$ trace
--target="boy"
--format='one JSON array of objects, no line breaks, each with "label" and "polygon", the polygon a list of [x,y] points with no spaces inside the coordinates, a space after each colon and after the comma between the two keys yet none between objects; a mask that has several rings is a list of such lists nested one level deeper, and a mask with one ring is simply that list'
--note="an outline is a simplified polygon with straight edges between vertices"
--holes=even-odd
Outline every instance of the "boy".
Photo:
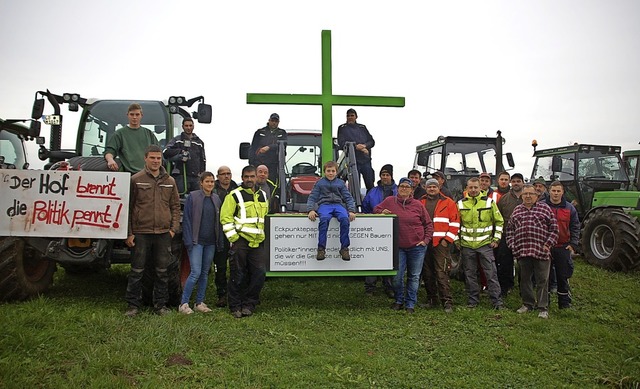
[{"label": "boy", "polygon": [[355,202],[343,181],[337,177],[338,164],[333,161],[329,161],[324,164],[323,168],[325,177],[320,179],[314,186],[309,196],[307,203],[308,216],[311,221],[315,221],[318,215],[320,219],[318,229],[318,243],[317,260],[324,260],[326,253],[326,246],[328,225],[332,217],[336,217],[340,224],[340,239],[341,247],[339,252],[343,260],[350,261],[349,247],[350,243],[349,234],[350,221],[355,220]]}]

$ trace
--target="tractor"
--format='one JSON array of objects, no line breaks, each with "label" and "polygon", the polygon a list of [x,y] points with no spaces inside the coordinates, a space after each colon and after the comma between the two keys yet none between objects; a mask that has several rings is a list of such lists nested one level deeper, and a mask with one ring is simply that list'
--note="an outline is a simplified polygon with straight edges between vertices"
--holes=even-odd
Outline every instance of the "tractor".
[{"label": "tractor", "polygon": [[436,171],[442,171],[447,179],[447,186],[456,201],[463,197],[463,193],[466,187],[467,180],[472,177],[478,177],[480,173],[485,172],[490,173],[493,179],[504,170],[504,156],[510,169],[515,166],[512,153],[503,154],[502,148],[505,141],[499,130],[496,137],[472,137],[450,136],[440,136],[436,140],[417,146],[414,161],[414,168],[422,172],[425,178]]},{"label": "tractor", "polygon": [[[129,105],[134,102],[141,104],[144,114],[141,125],[153,131],[162,147],[179,131],[181,118],[192,116],[185,109],[200,101],[197,111],[193,113],[193,118],[202,123],[211,123],[211,106],[204,103],[202,96],[188,100],[180,96],[172,96],[167,101],[105,100],[90,101],[77,94],[69,93],[57,95],[47,91],[37,91],[33,107],[30,126],[22,130],[29,134],[29,139],[35,138],[39,146],[38,156],[42,160],[48,160],[44,171],[77,170],[99,172],[108,170],[102,154],[109,137],[118,129],[127,124],[126,112]],[[41,273],[48,275],[57,263],[70,273],[85,273],[107,268],[113,263],[129,263],[130,251],[121,239],[110,239],[104,236],[43,237],[13,230],[10,237],[2,238],[2,243],[0,255],[7,264],[0,268],[0,280],[11,279],[10,285],[1,285],[3,292],[0,296],[2,300],[21,300],[44,292],[51,285],[52,277],[36,277]],[[170,286],[171,303],[176,304],[181,292],[183,272],[180,267],[183,252],[180,233],[176,235],[171,243],[175,261],[170,268],[172,275]],[[76,112],[82,109],[75,139],[76,149],[61,149],[63,116],[60,108],[67,104],[69,112]],[[45,138],[38,136],[43,122],[51,127],[49,148],[45,147]],[[147,276],[145,272],[145,299],[150,300],[150,280]],[[47,100],[53,110],[52,114],[44,115]],[[21,238],[13,237],[22,234]],[[3,139],[5,133],[3,124]],[[12,244],[7,241],[18,242]]]},{"label": "tractor", "polygon": [[630,152],[626,153],[627,165],[636,176],[636,180],[631,181],[621,155],[621,146],[578,144],[542,150],[535,150],[537,143],[533,141],[535,162],[531,178],[543,177],[547,182],[559,181],[564,184],[566,197],[576,208],[582,223],[581,232],[581,251],[584,259],[589,263],[609,270],[620,271],[628,271],[638,268],[640,261],[640,192],[636,191],[637,187],[637,168],[638,152]]}]

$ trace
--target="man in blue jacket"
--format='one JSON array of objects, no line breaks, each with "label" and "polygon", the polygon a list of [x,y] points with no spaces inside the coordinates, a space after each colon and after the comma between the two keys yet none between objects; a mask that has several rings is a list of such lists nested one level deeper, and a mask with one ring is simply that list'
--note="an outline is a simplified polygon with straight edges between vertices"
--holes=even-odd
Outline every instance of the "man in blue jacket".
[{"label": "man in blue jacket", "polygon": [[[380,179],[375,187],[370,190],[365,197],[362,204],[362,209],[364,213],[373,213],[374,208],[386,198],[390,196],[397,196],[397,186],[393,178],[393,166],[390,164],[385,164],[380,171]],[[375,290],[378,277],[374,276],[367,276],[365,279],[365,294],[368,296],[373,296]],[[393,276],[382,276],[382,283],[385,290],[385,294],[390,298],[394,298],[393,281]]]}]

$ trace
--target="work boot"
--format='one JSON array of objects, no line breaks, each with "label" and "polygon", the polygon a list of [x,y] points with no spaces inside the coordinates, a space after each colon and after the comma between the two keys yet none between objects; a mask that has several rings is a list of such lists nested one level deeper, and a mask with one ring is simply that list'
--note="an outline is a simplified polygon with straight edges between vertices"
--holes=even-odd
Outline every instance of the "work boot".
[{"label": "work boot", "polygon": [[125,314],[124,315],[128,317],[133,317],[138,315],[139,314],[139,310],[137,307],[133,306],[129,306],[125,312]]},{"label": "work boot", "polygon": [[326,252],[325,248],[318,248],[317,251],[317,257],[316,255],[317,260],[324,260],[326,256]]},{"label": "work boot", "polygon": [[339,253],[340,253],[342,260],[346,261],[350,261],[351,257],[350,259],[349,248],[347,247],[340,249]]},{"label": "work boot", "polygon": [[220,308],[225,307],[227,303],[226,296],[220,296],[217,301],[215,305]]}]

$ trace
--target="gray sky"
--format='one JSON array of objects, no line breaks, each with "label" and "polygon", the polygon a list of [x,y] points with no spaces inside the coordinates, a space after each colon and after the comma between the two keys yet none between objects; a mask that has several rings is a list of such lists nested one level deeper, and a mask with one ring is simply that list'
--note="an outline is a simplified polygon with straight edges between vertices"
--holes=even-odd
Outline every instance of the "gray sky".
[{"label": "gray sky", "polygon": [[[320,129],[321,107],[246,105],[246,93],[294,93],[317,94],[321,91],[321,30],[332,30],[333,94],[405,96],[406,108],[356,107],[360,122],[366,124],[377,142],[372,152],[376,174],[384,163],[393,163],[396,180],[411,168],[416,146],[444,135],[494,136],[500,129],[507,141],[505,149],[514,153],[517,171],[531,175],[531,139],[537,139],[541,149],[578,142],[622,145],[624,149],[639,149],[640,109],[640,1],[431,1],[411,2],[365,1],[239,1],[88,1],[0,0],[2,47],[0,118],[29,117],[35,91],[48,89],[55,93],[74,92],[88,98],[167,99],[170,95],[203,96],[215,111],[212,125],[196,125],[196,132],[205,140],[210,171],[223,164],[230,165],[237,180],[244,162],[238,159],[237,146],[240,141],[250,141],[254,130],[265,125],[270,113],[279,112],[283,129]],[[73,114],[66,115],[62,146],[74,147]],[[334,107],[333,128],[344,122],[346,107]],[[34,151],[30,153],[32,165],[41,166]]]}]

